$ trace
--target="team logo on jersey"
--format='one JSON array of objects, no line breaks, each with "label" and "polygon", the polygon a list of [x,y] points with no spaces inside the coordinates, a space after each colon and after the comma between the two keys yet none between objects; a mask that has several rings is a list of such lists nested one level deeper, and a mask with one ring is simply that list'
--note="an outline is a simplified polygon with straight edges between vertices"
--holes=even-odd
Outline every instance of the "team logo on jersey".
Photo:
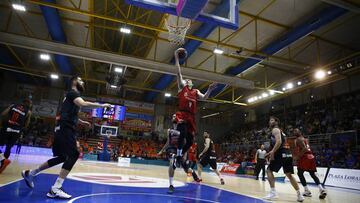
[{"label": "team logo on jersey", "polygon": [[[69,178],[74,180],[93,183],[100,184],[117,186],[138,187],[161,188],[167,188],[168,186],[168,180],[164,179],[148,177],[131,175],[119,175],[100,173],[74,173],[69,175]],[[185,186],[185,183],[178,181],[174,181],[174,186],[176,187],[180,187]]]}]

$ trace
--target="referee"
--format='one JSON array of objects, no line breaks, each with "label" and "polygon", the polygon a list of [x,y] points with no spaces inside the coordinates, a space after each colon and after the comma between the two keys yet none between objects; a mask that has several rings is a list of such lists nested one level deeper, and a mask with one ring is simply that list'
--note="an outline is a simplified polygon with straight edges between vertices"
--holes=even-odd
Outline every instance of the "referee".
[{"label": "referee", "polygon": [[260,147],[260,149],[258,149],[255,155],[255,159],[256,167],[255,166],[256,180],[260,179],[259,178],[260,170],[262,170],[262,180],[265,181],[265,168],[266,160],[265,158],[266,150],[264,150],[264,146],[263,143]]}]

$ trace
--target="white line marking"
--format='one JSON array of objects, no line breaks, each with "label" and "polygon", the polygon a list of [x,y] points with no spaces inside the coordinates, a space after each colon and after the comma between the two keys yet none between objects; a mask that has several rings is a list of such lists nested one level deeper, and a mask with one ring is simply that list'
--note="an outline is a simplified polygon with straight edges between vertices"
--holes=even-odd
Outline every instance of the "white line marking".
[{"label": "white line marking", "polygon": [[183,196],[169,195],[162,194],[150,193],[129,193],[123,192],[125,193],[102,193],[90,194],[77,197],[69,201],[68,202],[68,203],[72,203],[77,200],[86,197],[98,196],[107,195],[139,195],[152,196],[169,197],[182,198],[187,199],[207,202],[214,203],[219,203],[219,202],[197,198],[187,197]]}]

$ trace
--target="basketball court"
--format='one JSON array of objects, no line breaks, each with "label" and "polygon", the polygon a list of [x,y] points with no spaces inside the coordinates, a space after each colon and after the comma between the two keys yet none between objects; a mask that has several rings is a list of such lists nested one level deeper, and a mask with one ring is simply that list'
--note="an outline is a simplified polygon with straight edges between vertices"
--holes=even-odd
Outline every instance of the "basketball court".
[{"label": "basketball court", "polygon": [[[221,185],[214,173],[204,173],[203,177],[204,183],[193,183],[191,178],[188,178],[182,171],[178,170],[175,175],[175,181],[176,192],[171,195],[167,194],[168,183],[167,176],[167,167],[163,166],[136,164],[131,164],[129,168],[125,167],[119,167],[116,163],[85,161],[79,161],[76,165],[69,178],[65,183],[63,187],[70,188],[74,198],[70,200],[56,200],[46,199],[46,195],[52,182],[56,179],[56,175],[61,167],[56,167],[38,175],[35,181],[35,188],[32,190],[27,187],[20,174],[24,168],[31,168],[47,160],[48,157],[40,156],[35,157],[31,156],[22,155],[13,159],[14,161],[4,173],[2,173],[0,183],[0,194],[7,194],[0,197],[1,202],[85,202],[111,202],[115,201],[132,202],[230,202],[260,203],[269,201],[261,200],[265,195],[269,187],[267,182],[257,181],[252,178],[246,178],[234,176],[224,176],[227,185]],[[319,200],[317,196],[319,190],[314,186],[310,188],[314,196],[305,200],[307,202],[357,202],[360,196],[360,192],[355,190],[338,189],[329,187],[327,189],[329,194],[326,200]],[[277,202],[294,202],[295,192],[290,188],[289,183],[285,183],[277,182],[280,198]]]},{"label": "basketball court", "polygon": [[[1,108],[22,97],[32,96],[36,105],[34,111],[37,117],[44,117],[45,123],[54,123],[67,80],[75,73],[86,82],[85,100],[111,104],[111,106],[92,110],[82,107],[80,117],[91,123],[92,133],[96,134],[94,143],[103,146],[97,153],[89,153],[78,160],[62,187],[73,196],[70,200],[48,199],[46,194],[59,175],[60,165],[39,173],[34,180],[35,188],[29,189],[20,174],[24,169],[33,169],[51,157],[52,153],[49,145],[40,147],[27,146],[19,155],[12,153],[10,157],[11,163],[0,175],[0,202],[8,203],[29,202],[60,202],[75,203],[138,202],[153,203],[157,202],[242,203],[266,203],[264,197],[270,190],[269,182],[257,180],[246,171],[241,174],[222,173],[226,185],[221,185],[215,173],[206,168],[202,176],[203,182],[197,183],[180,169],[176,169],[174,181],[175,193],[168,194],[169,183],[168,168],[164,160],[155,160],[160,146],[152,147],[146,155],[149,160],[129,155],[113,159],[107,149],[108,145],[121,147],[119,139],[152,137],[155,133],[160,138],[168,137],[165,133],[171,124],[170,116],[175,113],[178,92],[176,78],[178,69],[174,65],[174,51],[182,46],[186,51],[180,61],[183,77],[192,79],[195,87],[204,93],[212,82],[217,84],[206,101],[199,103],[197,116],[199,136],[195,139],[199,141],[203,132],[207,130],[216,135],[217,142],[227,142],[221,135],[235,126],[255,120],[256,108],[265,109],[285,108],[288,103],[296,105],[310,103],[316,93],[326,99],[333,91],[346,92],[342,86],[333,85],[334,91],[312,90],[341,81],[348,86],[347,91],[360,89],[358,77],[360,62],[360,3],[355,0],[340,1],[336,0],[103,0],[14,0],[0,1],[0,52]],[[305,203],[360,203],[360,188],[353,188],[359,185],[360,177],[349,175],[333,175],[331,182],[351,176],[347,181],[351,186],[338,184],[326,185],[327,196],[325,200],[318,199],[319,191],[315,184],[309,184],[313,197],[305,197]],[[282,203],[296,202],[296,193],[288,181],[283,176],[276,179],[276,187],[279,197],[275,202]],[[269,103],[296,94],[303,94],[285,103]],[[331,167],[322,169],[322,182],[327,178]],[[232,168],[235,163],[221,163]],[[115,122],[113,126],[102,122]],[[87,142],[86,136],[81,141]]]}]

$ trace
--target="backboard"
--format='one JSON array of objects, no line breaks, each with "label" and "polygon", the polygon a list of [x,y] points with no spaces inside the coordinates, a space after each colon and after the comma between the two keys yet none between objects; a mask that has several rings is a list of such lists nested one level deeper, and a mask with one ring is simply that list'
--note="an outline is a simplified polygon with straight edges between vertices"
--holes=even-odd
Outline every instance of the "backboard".
[{"label": "backboard", "polygon": [[103,136],[107,136],[116,137],[117,135],[118,129],[119,128],[115,126],[111,126],[101,125],[100,135]]},{"label": "backboard", "polygon": [[[195,20],[207,23],[214,23],[222,27],[223,27],[235,30],[238,29],[238,9],[237,0],[209,0],[205,7],[204,7],[202,11]],[[166,13],[173,15],[177,15],[176,9],[178,4],[178,0],[124,0],[129,4],[140,7],[145,9],[154,10],[161,12]]]}]

